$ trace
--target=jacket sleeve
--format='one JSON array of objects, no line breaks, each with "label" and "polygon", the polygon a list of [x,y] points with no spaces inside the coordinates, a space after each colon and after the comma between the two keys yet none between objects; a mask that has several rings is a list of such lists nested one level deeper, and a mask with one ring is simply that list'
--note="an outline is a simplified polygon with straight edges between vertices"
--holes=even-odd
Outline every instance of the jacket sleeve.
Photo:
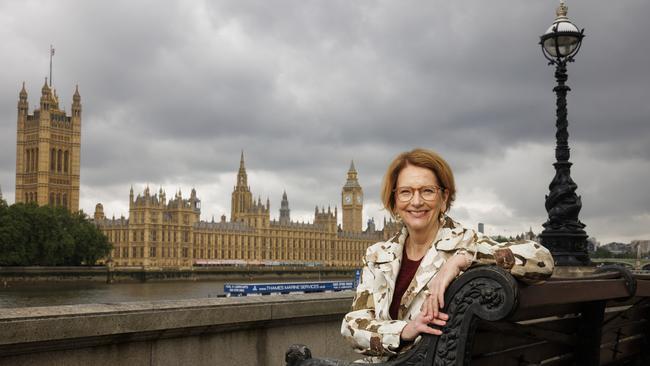
[{"label": "jacket sleeve", "polygon": [[477,252],[474,260],[479,263],[490,264],[494,264],[507,270],[516,278],[525,282],[530,283],[540,282],[552,275],[554,267],[554,260],[549,250],[540,244],[530,240],[522,240],[510,242],[499,243],[486,236],[477,233]]},{"label": "jacket sleeve", "polygon": [[523,240],[501,243],[495,241],[489,237],[470,229],[464,229],[456,233],[452,233],[436,245],[438,250],[451,254],[467,253],[474,263],[497,265],[507,270],[515,277],[523,282],[532,283],[539,282],[551,276],[554,268],[554,261],[550,252],[540,244],[529,240]]},{"label": "jacket sleeve", "polygon": [[388,289],[379,286],[376,280],[379,270],[374,268],[375,264],[367,261],[371,248],[371,246],[363,260],[364,264],[361,279],[354,298],[351,311],[345,315],[341,327],[341,332],[345,339],[352,344],[353,348],[358,352],[368,356],[387,356],[396,354],[400,344],[400,335],[407,322],[400,320],[390,320],[388,314],[377,314],[375,307],[375,296],[388,296]]}]

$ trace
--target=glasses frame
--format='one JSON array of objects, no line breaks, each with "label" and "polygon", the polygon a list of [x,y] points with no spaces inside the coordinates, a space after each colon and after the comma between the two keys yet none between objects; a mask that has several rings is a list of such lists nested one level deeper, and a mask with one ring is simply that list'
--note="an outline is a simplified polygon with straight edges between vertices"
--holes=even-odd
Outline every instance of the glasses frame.
[{"label": "glasses frame", "polygon": [[[444,192],[446,188],[438,186],[424,186],[417,188],[403,186],[405,187],[398,187],[393,190],[394,196],[397,201],[405,203],[411,201],[415,196],[415,192],[417,191],[421,199],[425,201],[430,202],[435,201],[437,196],[438,192]],[[401,200],[397,190],[401,189],[410,189],[411,195],[408,200]],[[424,198],[421,191],[428,188],[435,190],[433,199],[428,199]]]}]

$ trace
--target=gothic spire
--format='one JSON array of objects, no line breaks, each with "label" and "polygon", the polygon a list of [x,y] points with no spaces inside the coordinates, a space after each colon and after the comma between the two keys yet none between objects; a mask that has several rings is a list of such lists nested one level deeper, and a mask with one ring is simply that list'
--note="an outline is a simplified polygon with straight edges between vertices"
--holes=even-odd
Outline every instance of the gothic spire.
[{"label": "gothic spire", "polygon": [[75,88],[75,91],[73,95],[73,102],[80,102],[80,95],[78,85],[78,83]]},{"label": "gothic spire", "polygon": [[22,87],[19,94],[21,100],[22,99],[26,99],[27,97],[27,93],[25,87],[25,83],[23,80],[22,85]]},{"label": "gothic spire", "polygon": [[243,187],[247,187],[247,175],[245,167],[244,154],[243,149],[241,152],[240,165],[238,173],[237,182],[237,186]]},{"label": "gothic spire", "polygon": [[48,85],[48,81],[47,77],[45,77],[45,81],[43,86],[42,89],[42,94],[45,95],[49,95],[51,92],[51,90],[49,86]]},{"label": "gothic spire", "polygon": [[344,187],[353,188],[360,187],[357,177],[357,172],[352,159],[350,166],[350,167],[347,173],[347,179],[346,183]]}]

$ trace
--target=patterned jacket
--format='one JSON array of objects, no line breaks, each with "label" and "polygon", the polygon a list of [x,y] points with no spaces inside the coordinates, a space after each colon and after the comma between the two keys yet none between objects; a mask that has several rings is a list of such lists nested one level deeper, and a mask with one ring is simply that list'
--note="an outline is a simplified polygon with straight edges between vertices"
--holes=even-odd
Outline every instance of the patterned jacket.
[{"label": "patterned jacket", "polygon": [[549,251],[539,244],[529,240],[504,243],[498,243],[484,235],[463,227],[448,217],[421,262],[410,284],[402,297],[397,319],[391,319],[389,312],[396,280],[400,267],[404,243],[408,234],[406,227],[390,241],[377,243],[369,247],[363,259],[364,267],[352,306],[352,311],[345,315],[340,332],[353,346],[357,352],[370,356],[360,361],[369,363],[383,362],[405,349],[400,349],[400,333],[407,323],[417,315],[426,297],[423,291],[448,258],[460,251],[465,251],[473,255],[475,263],[496,264],[510,271],[513,276],[528,282],[538,282],[552,275],[554,264],[553,259]]}]

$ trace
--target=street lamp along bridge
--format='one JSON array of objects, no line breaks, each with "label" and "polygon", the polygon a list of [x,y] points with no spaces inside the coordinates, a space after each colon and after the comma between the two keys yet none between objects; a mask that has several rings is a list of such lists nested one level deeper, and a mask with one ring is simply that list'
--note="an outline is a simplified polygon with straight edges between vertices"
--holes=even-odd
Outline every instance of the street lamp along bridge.
[{"label": "street lamp along bridge", "polygon": [[557,83],[553,90],[556,94],[556,146],[555,153],[556,161],[554,165],[556,173],[549,186],[550,191],[546,198],[545,205],[548,215],[548,220],[543,224],[544,229],[540,235],[541,243],[549,249],[553,255],[556,266],[582,266],[591,264],[587,250],[587,241],[588,236],[584,229],[585,225],[579,220],[578,216],[582,206],[581,197],[576,194],[577,185],[570,176],[570,151],[568,143],[568,128],[566,95],[570,88],[566,85],[567,77],[567,64],[574,61],[574,57],[580,49],[584,35],[584,29],[580,30],[567,18],[568,8],[562,0],[556,12],[556,20],[540,38],[540,44],[544,55],[549,61],[549,65],[556,65],[555,76]]}]

